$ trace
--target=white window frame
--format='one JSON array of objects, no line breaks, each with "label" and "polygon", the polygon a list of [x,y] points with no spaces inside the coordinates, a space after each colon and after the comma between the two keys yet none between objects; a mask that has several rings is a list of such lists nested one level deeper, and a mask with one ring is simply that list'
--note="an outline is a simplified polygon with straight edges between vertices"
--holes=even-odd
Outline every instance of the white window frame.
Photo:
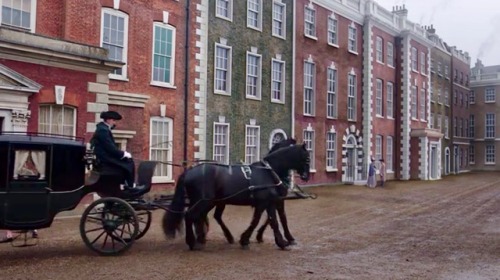
[{"label": "white window frame", "polygon": [[495,133],[496,135],[495,129],[496,117],[495,113],[486,113],[485,116],[485,138],[486,138],[490,139],[495,138]]},{"label": "white window frame", "polygon": [[[247,27],[253,29],[260,31],[262,31],[262,19],[263,5],[262,0],[247,0]],[[255,13],[257,17],[256,22],[257,25],[255,27],[250,21],[250,15]],[[251,9],[250,4],[251,6],[251,1],[254,1],[258,6],[258,10]]]},{"label": "white window frame", "polygon": [[[212,158],[213,160],[223,164],[229,164],[229,160],[230,130],[230,125],[229,123],[219,122],[214,122],[213,127],[213,141]],[[227,130],[227,135],[225,135],[226,143],[219,143],[216,141],[217,137],[216,130],[217,127],[225,127]],[[215,153],[216,149],[216,147],[222,147],[223,149],[224,155],[220,155]],[[225,158],[224,161],[218,161],[218,157],[219,157],[222,156]]]},{"label": "white window frame", "polygon": [[393,119],[394,117],[394,84],[391,82],[387,82],[387,84],[386,88],[387,92],[386,97],[387,95],[386,101],[387,105],[386,106],[386,114],[387,118],[389,118]]},{"label": "white window frame", "polygon": [[448,65],[444,65],[444,75],[446,79],[449,79],[449,67]]},{"label": "white window frame", "polygon": [[387,42],[387,65],[391,67],[394,67],[394,46],[392,42]]},{"label": "white window frame", "polygon": [[306,145],[306,149],[309,153],[310,157],[310,172],[316,172],[315,165],[315,131],[311,129],[306,129],[303,134],[304,136],[303,138]]},{"label": "white window frame", "polygon": [[474,145],[470,145],[469,148],[469,164],[475,164],[475,150]]},{"label": "white window frame", "polygon": [[[169,118],[161,117],[151,117],[150,121],[149,142],[150,146],[149,151],[149,159],[159,161],[159,162],[155,170],[155,175],[163,165],[166,170],[167,176],[153,176],[152,181],[154,183],[166,183],[173,182],[172,165],[167,162],[172,162],[173,158],[173,119]],[[153,141],[153,136],[158,134],[153,131],[153,126],[154,122],[163,123],[167,123],[168,129],[166,137],[166,141],[162,141],[158,143],[154,144]],[[153,152],[158,150],[167,152],[166,158],[161,158],[153,157]],[[157,147],[157,144],[160,144],[160,147]],[[160,135],[163,137],[165,135]]]},{"label": "white window frame", "polygon": [[[233,0],[216,0],[216,9],[215,7],[216,14],[215,16],[222,19],[227,20],[232,22],[233,16]],[[219,5],[223,2],[224,2],[228,4],[227,14],[228,14],[227,16],[221,13],[220,14],[220,9],[222,9],[221,5]]]},{"label": "white window frame", "polygon": [[[442,132],[443,125],[442,124],[442,116],[441,114],[437,114],[437,124],[436,128],[441,132]],[[446,126],[446,122],[448,117],[446,115],[445,117],[445,130],[446,132],[448,128]]]},{"label": "white window frame", "polygon": [[426,74],[426,53],[422,51],[420,53],[420,73],[424,75]]},{"label": "white window frame", "polygon": [[[303,112],[305,116],[315,116],[315,85],[316,70],[315,72],[316,67],[315,63],[311,61],[304,61],[304,95],[303,108],[304,112]],[[311,71],[309,74],[307,70],[309,64]],[[308,97],[309,93],[311,95]]]},{"label": "white window frame", "polygon": [[[100,46],[104,48],[104,22],[105,14],[108,14],[112,16],[121,17],[124,19],[124,29],[123,46],[122,59],[120,62],[126,63],[121,67],[122,74],[118,74],[112,73],[109,74],[109,78],[112,79],[128,81],[128,76],[127,72],[128,68],[128,34],[129,30],[128,26],[129,22],[129,17],[126,13],[116,10],[109,8],[102,8],[101,13],[101,18],[100,33],[101,31],[100,40]],[[108,59],[112,59],[109,56]]]},{"label": "white window frame", "polygon": [[356,74],[352,73],[348,73],[348,86],[347,91],[348,89],[347,112],[347,117],[348,121],[354,121],[357,119],[356,116],[356,101],[357,79]]},{"label": "white window frame", "polygon": [[330,46],[339,47],[338,42],[338,21],[334,14],[333,13],[328,17],[328,21],[327,26],[328,24],[327,37],[328,43]]},{"label": "white window frame", "polygon": [[469,104],[475,104],[475,91],[473,90],[471,90],[469,96]]},{"label": "white window frame", "polygon": [[381,158],[382,160],[382,151],[383,139],[382,135],[376,135],[375,140],[375,159],[376,161],[380,161]]},{"label": "white window frame", "polygon": [[[281,141],[282,140],[287,139],[287,135],[285,131],[282,129],[277,128],[279,129],[275,129],[270,133],[269,142],[269,147],[267,148],[271,149],[273,145]],[[283,136],[279,138],[276,138],[276,134],[277,135],[280,134]]]},{"label": "white window frame", "polygon": [[449,138],[449,120],[448,116],[445,116],[445,120],[444,127],[445,125],[444,129],[445,131],[444,135],[445,133],[445,138]]},{"label": "white window frame", "polygon": [[[247,51],[246,60],[246,84],[245,91],[247,100],[248,99],[261,100],[262,82],[262,56],[259,54]],[[256,59],[256,65],[250,65],[250,58]],[[250,67],[255,68],[256,73],[250,73],[249,69]],[[249,92],[249,89],[252,89],[255,88],[255,95],[251,92]]]},{"label": "white window frame", "polygon": [[[246,164],[250,164],[259,160],[260,158],[260,126],[254,125],[246,125],[245,128],[245,162]],[[255,131],[257,135],[250,135],[249,132],[251,131]],[[254,154],[249,153],[249,149],[253,149],[256,153]],[[255,139],[255,143],[251,143],[252,138],[254,141]]]},{"label": "white window frame", "polygon": [[380,79],[376,79],[376,97],[375,108],[376,116],[379,117],[383,117],[383,81]]},{"label": "white window frame", "polygon": [[470,114],[469,119],[469,133],[468,137],[473,138],[475,138],[475,116],[474,114]]},{"label": "white window frame", "polygon": [[417,101],[418,95],[417,94],[418,90],[416,86],[412,86],[411,89],[411,119],[416,120],[417,120],[417,112],[418,108],[417,105]]},{"label": "white window frame", "polygon": [[384,62],[384,55],[383,48],[384,44],[383,42],[383,38],[379,36],[377,36],[376,39],[376,61],[383,64]]},{"label": "white window frame", "polygon": [[485,103],[495,103],[496,97],[496,95],[495,88],[491,87],[489,87],[485,89]]},{"label": "white window frame", "polygon": [[486,144],[485,147],[485,164],[487,165],[491,165],[495,164],[496,160],[495,155],[495,145],[493,144]]},{"label": "white window frame", "polygon": [[[214,54],[214,93],[216,94],[227,95],[231,95],[232,68],[232,47],[228,46],[224,44],[215,43]],[[226,58],[221,58],[227,60],[227,69],[222,68],[217,66],[217,58],[218,60],[217,52],[218,48],[224,49],[227,51],[228,57]],[[226,75],[226,90],[218,90],[217,87],[217,75],[218,71],[225,71]]]},{"label": "white window frame", "polygon": [[354,54],[358,54],[357,49],[357,29],[353,21],[348,27],[348,50],[349,52]]},{"label": "white window frame", "polygon": [[[167,87],[175,88],[175,56],[176,44],[175,46],[176,31],[175,27],[165,23],[155,22],[153,25],[153,42],[152,46],[151,79],[151,85]],[[157,27],[160,28],[165,29],[172,32],[171,53],[166,57],[170,56],[170,63],[169,67],[170,75],[170,81],[160,81],[154,79],[155,65],[155,54],[156,56],[155,50],[156,42],[155,44],[156,38],[156,33],[155,31]],[[162,54],[157,54],[164,56],[166,56]],[[165,45],[164,48],[168,48]]]},{"label": "white window frame", "polygon": [[[3,10],[4,2],[8,1],[10,4],[10,1],[6,0],[0,0],[0,9],[1,7],[0,16],[0,24],[1,26],[5,26],[12,27],[24,30],[26,30],[32,33],[35,33],[36,29],[37,7],[37,0],[31,0],[29,6],[30,11],[29,12],[29,18],[30,20],[29,27],[24,27],[21,25],[15,25],[7,23],[3,23]],[[22,10],[26,9],[26,7],[21,7],[21,11]],[[12,0],[15,1],[17,0]]]},{"label": "white window frame", "polygon": [[[272,103],[276,103],[285,104],[285,84],[286,66],[285,61],[278,59],[273,58],[271,62],[271,101]],[[275,71],[275,65],[279,65],[279,70],[280,72]],[[278,91],[279,93],[280,98],[275,98],[275,96]],[[278,85],[279,85],[279,90],[274,87]]]},{"label": "white window frame", "polygon": [[337,164],[337,133],[334,131],[328,131],[326,135],[326,171],[329,172],[338,171]]},{"label": "white window frame", "polygon": [[327,101],[326,107],[327,118],[332,119],[334,119],[338,117],[338,110],[337,87],[338,74],[336,68],[329,66],[331,67],[327,67]]},{"label": "white window frame", "polygon": [[393,137],[391,136],[387,136],[386,139],[386,156],[385,161],[386,165],[386,169],[389,173],[389,171],[393,171],[393,152],[394,146]]},{"label": "white window frame", "polygon": [[[287,40],[286,39],[286,4],[281,1],[283,0],[273,0],[272,23],[272,35],[279,38]],[[279,23],[281,24],[281,34],[276,32],[278,22]],[[277,7],[283,8],[282,9],[282,11],[281,18],[277,12]]]},{"label": "white window frame", "polygon": [[420,108],[419,117],[421,121],[427,121],[426,114],[427,105],[426,96],[426,90],[425,88],[421,88],[420,91],[419,105]]},{"label": "white window frame", "polygon": [[[45,133],[57,135],[61,135],[75,137],[76,135],[77,110],[77,108],[70,106],[66,105],[48,104],[40,104],[39,107],[38,130],[39,133]],[[71,124],[72,130],[71,135],[64,134],[64,128],[70,126],[65,123],[65,113],[64,115],[65,110],[69,110],[73,112],[73,123]],[[62,116],[61,115],[62,122],[55,124],[54,121],[53,112],[57,107],[57,109],[61,108],[61,112]],[[45,120],[41,117],[42,108],[48,108],[48,114],[49,122],[47,123],[41,122]],[[53,132],[55,125],[61,125],[62,133]],[[42,126],[47,126],[48,132],[43,129]]]},{"label": "white window frame", "polygon": [[429,124],[429,128],[433,129],[434,127],[434,114],[432,113],[430,113]]},{"label": "white window frame", "polygon": [[447,106],[451,105],[449,103],[449,91],[448,87],[445,87],[444,94],[444,104]]},{"label": "white window frame", "polygon": [[413,47],[411,49],[411,67],[412,71],[417,72],[418,72],[418,53],[417,48]]},{"label": "white window frame", "polygon": [[304,12],[304,32],[305,36],[316,40],[317,39],[316,34],[316,11],[312,5],[309,5],[305,7]]}]

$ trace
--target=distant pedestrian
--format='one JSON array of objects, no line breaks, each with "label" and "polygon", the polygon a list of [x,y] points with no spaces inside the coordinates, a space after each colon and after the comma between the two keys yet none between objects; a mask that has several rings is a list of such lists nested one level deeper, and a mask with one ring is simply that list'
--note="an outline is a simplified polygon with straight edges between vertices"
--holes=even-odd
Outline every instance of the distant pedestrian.
[{"label": "distant pedestrian", "polygon": [[384,187],[384,185],[386,177],[386,166],[384,160],[385,159],[380,159],[380,167],[379,171],[380,181],[380,187]]},{"label": "distant pedestrian", "polygon": [[375,188],[376,186],[376,172],[375,161],[373,157],[371,158],[371,162],[369,166],[368,175],[367,186],[371,188]]}]

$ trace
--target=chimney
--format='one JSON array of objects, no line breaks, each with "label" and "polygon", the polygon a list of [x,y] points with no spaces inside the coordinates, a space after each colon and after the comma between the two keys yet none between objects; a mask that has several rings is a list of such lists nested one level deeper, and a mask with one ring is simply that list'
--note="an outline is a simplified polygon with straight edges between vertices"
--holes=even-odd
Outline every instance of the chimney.
[{"label": "chimney", "polygon": [[478,69],[482,68],[485,66],[481,63],[483,62],[479,59],[478,58],[475,64],[475,68]]},{"label": "chimney", "polygon": [[433,24],[429,25],[431,26],[427,26],[427,29],[426,27],[428,33],[431,34],[436,34],[436,30],[433,26]]},{"label": "chimney", "polygon": [[404,17],[406,19],[408,14],[408,10],[406,9],[404,3],[403,6],[397,6],[393,7],[393,11],[392,12],[399,16]]}]

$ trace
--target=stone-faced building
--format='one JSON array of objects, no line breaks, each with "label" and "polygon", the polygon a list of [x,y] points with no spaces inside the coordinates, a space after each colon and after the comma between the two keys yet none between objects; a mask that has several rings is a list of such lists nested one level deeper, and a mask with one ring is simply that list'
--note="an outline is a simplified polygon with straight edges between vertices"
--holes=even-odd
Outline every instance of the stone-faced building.
[{"label": "stone-faced building", "polygon": [[[472,144],[469,148],[469,156],[470,168],[474,170],[500,170],[500,164],[496,160],[500,154],[500,147],[496,131],[498,127],[496,117],[500,115],[500,107],[496,101],[496,93],[500,91],[500,65],[490,66],[484,66],[479,59],[471,70],[470,89],[470,106],[469,135],[473,140]],[[460,74],[458,74],[458,82],[460,82]]]},{"label": "stone-faced building", "polygon": [[[61,134],[91,139],[101,111],[114,110],[122,114],[124,118],[113,133],[120,147],[131,152],[136,161],[149,159],[179,163],[184,159],[192,159],[195,151],[192,142],[187,138],[186,108],[194,108],[194,98],[185,98],[195,90],[193,79],[198,62],[193,56],[186,56],[186,37],[194,50],[199,26],[195,22],[186,34],[186,1],[97,0],[93,1],[67,0],[25,0],[21,1],[3,1],[0,31],[0,72],[2,84],[0,91],[0,113],[4,130],[19,130],[21,125],[27,125],[28,131]],[[153,179],[155,183],[172,183],[182,169],[172,170],[172,165],[160,164]],[[195,18],[197,6],[193,0],[190,9],[193,13],[190,18]],[[185,104],[184,100],[191,100],[192,104]]]},{"label": "stone-faced building", "polygon": [[200,34],[207,39],[200,46],[207,58],[204,72],[200,77],[203,89],[198,103],[200,128],[197,132],[203,140],[205,154],[199,153],[201,159],[212,159],[225,164],[244,162],[249,163],[258,161],[266,155],[271,145],[280,139],[293,136],[291,128],[293,104],[292,92],[293,46],[293,0],[276,0],[272,1],[256,0],[242,1],[218,0],[216,1],[201,1],[205,11],[201,13],[202,26],[207,26]]},{"label": "stone-faced building", "polygon": [[469,85],[470,80],[469,76],[470,68],[470,58],[468,53],[451,46],[449,49],[452,55],[451,67],[451,71],[450,75],[453,81],[452,86],[453,99],[451,103],[452,109],[452,127],[451,139],[452,143],[451,156],[451,172],[455,174],[469,170],[469,157],[470,149],[469,120],[470,116],[469,99],[470,90]]},{"label": "stone-faced building", "polygon": [[441,174],[446,175],[450,174],[451,153],[449,152],[453,150],[451,143],[452,136],[450,128],[452,123],[452,113],[451,102],[452,82],[451,73],[452,57],[445,42],[436,34],[436,30],[431,26],[427,28],[428,37],[433,43],[431,50],[431,67],[430,75],[431,83],[430,87],[431,103],[431,113],[429,121],[429,127],[437,130],[443,134],[441,150]]}]

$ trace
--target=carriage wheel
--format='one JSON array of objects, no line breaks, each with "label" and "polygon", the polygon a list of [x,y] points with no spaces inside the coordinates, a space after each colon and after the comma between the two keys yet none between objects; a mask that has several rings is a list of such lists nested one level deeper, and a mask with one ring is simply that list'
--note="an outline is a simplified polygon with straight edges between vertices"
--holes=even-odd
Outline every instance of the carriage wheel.
[{"label": "carriage wheel", "polygon": [[86,208],[82,215],[80,222],[80,233],[83,240],[87,247],[101,255],[116,255],[128,250],[135,240],[139,233],[139,220],[135,211],[127,202],[121,199],[113,197],[99,199],[95,201]]},{"label": "carriage wheel", "polygon": [[[152,219],[152,215],[151,211],[143,210],[139,210],[141,211],[136,211],[136,213],[138,220],[139,225],[137,237],[136,235],[135,240],[139,240],[141,238],[146,234],[150,227]],[[128,242],[131,240],[128,238],[124,238],[125,241]],[[111,236],[112,238],[116,238],[117,237]]]}]

